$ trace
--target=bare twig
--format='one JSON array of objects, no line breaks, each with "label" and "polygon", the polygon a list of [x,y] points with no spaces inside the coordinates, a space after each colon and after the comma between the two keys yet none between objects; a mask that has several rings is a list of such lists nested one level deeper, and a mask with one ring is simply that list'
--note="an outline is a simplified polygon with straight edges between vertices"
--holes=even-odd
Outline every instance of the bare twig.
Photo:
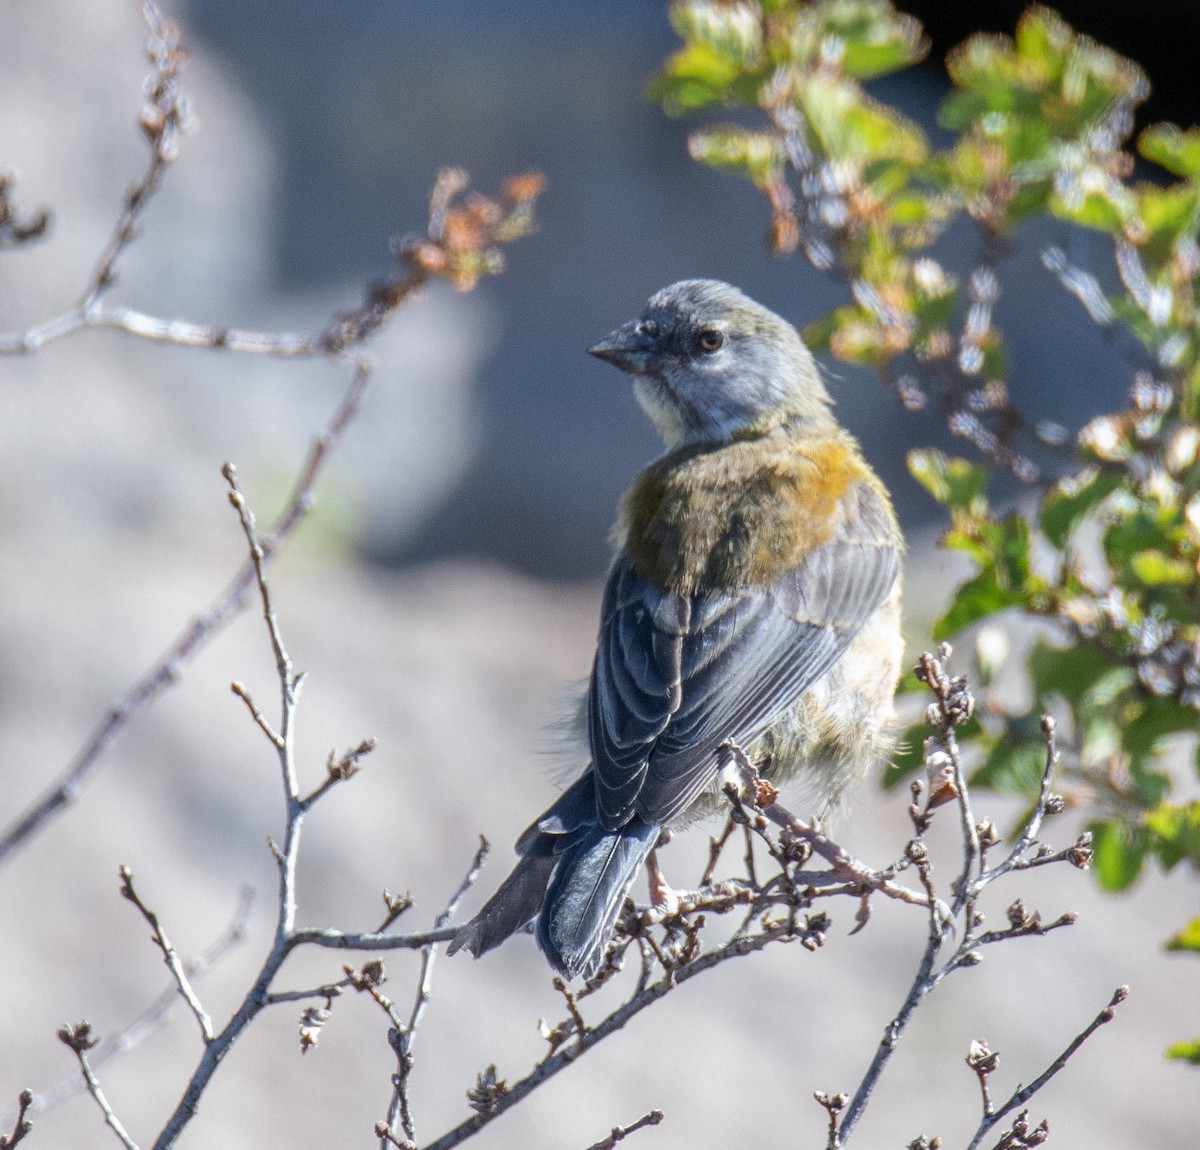
[{"label": "bare twig", "polygon": [[332,928],[295,928],[289,939],[289,950],[301,945],[314,945],[327,948],[372,951],[395,949],[421,949],[433,943],[453,941],[457,933],[457,927],[447,926],[426,931],[403,934],[389,934],[385,932],[346,932]]},{"label": "bare twig", "polygon": [[[361,760],[376,748],[376,739],[369,738],[362,741],[339,757],[332,751],[326,762],[327,777],[308,795],[301,799],[301,807],[307,811],[326,793],[334,786],[351,778],[361,769],[360,764]],[[385,923],[385,928],[402,910],[394,912],[389,904],[391,916]],[[410,896],[403,910],[413,904]]]},{"label": "bare twig", "polygon": [[[0,865],[41,828],[75,800],[80,789],[100,763],[104,755],[129,722],[180,679],[184,666],[247,606],[255,578],[253,566],[247,562],[205,613],[193,620],[158,661],[113,706],[56,784],[0,836]],[[360,363],[348,388],[325,428],[314,440],[287,505],[261,544],[264,556],[272,557],[290,538],[314,506],[313,488],[330,456],[361,406],[372,372],[366,363]]]},{"label": "bare twig", "polygon": [[282,744],[282,739],[259,709],[244,684],[239,681],[233,681],[230,685],[231,692],[243,701],[255,723],[272,744],[278,749]]},{"label": "bare twig", "polygon": [[[514,177],[505,184],[499,202],[475,195],[462,208],[449,206],[465,185],[465,174],[455,168],[440,173],[432,197],[428,237],[404,240],[396,251],[403,269],[402,275],[372,289],[361,308],[335,317],[324,331],[313,337],[235,333],[222,329],[106,311],[100,301],[26,332],[0,336],[0,354],[34,351],[45,342],[88,326],[120,327],[134,334],[187,345],[291,356],[331,356],[345,358],[349,349],[377,330],[412,293],[433,278],[447,279],[463,290],[471,289],[482,275],[499,271],[504,266],[500,246],[532,231],[532,206],[543,185],[536,173]],[[0,862],[76,796],[77,791],[130,718],[178,680],[183,665],[246,604],[255,578],[252,566],[245,566],[207,614],[193,622],[159,662],[120,699],[55,786],[0,837]],[[329,453],[357,411],[372,369],[358,358],[351,385],[329,425],[315,442],[302,471],[292,500],[273,531],[260,542],[264,559],[273,554],[312,507],[312,487]]]},{"label": "bare twig", "polygon": [[[221,1031],[209,1041],[181,1099],[153,1145],[156,1150],[171,1148],[195,1113],[202,1096],[224,1055],[261,1011],[272,1004],[310,997],[330,997],[345,984],[368,993],[386,1010],[396,1030],[412,1035],[428,1002],[432,944],[454,937],[448,922],[481,867],[487,843],[482,840],[471,869],[432,931],[403,936],[381,934],[356,936],[294,927],[297,907],[296,870],[304,817],[315,793],[306,800],[301,797],[294,753],[294,723],[302,675],[295,671],[284,642],[265,566],[266,550],[258,534],[252,512],[237,485],[236,469],[227,464],[223,470],[250,556],[254,580],[274,657],[280,688],[280,718],[267,736],[278,760],[285,801],[285,826],[281,844],[272,844],[278,876],[276,925],[271,947],[243,1001]],[[426,950],[421,983],[412,1015],[406,1023],[378,988],[384,977],[382,964],[374,960],[358,971],[345,967],[346,980],[311,992],[271,992],[272,983],[291,951],[303,943],[370,949],[401,947]],[[309,1026],[311,1046],[322,1019],[313,1018]]]},{"label": "bare twig", "polygon": [[[94,1069],[113,1056],[132,1049],[162,1026],[181,999],[177,983],[173,980],[135,1020],[118,1033],[101,1038],[89,1052],[89,1063]],[[253,899],[252,888],[243,887],[236,910],[228,926],[202,953],[182,965],[187,976],[194,983],[245,939],[248,919]],[[72,1075],[33,1095],[31,1112],[41,1112],[49,1109],[61,1101],[78,1093],[85,1085],[77,1075]]]},{"label": "bare twig", "polygon": [[635,1122],[625,1127],[619,1126],[613,1127],[608,1137],[592,1145],[588,1150],[612,1150],[620,1142],[632,1134],[643,1128],[657,1126],[664,1120],[664,1113],[660,1110],[653,1110],[644,1115]]},{"label": "bare twig", "polygon": [[141,10],[150,34],[146,46],[146,53],[155,68],[146,85],[146,100],[141,117],[141,127],[150,149],[148,166],[141,179],[127,193],[122,212],[95,269],[77,310],[84,319],[95,313],[102,298],[115,283],[117,262],[138,234],[140,218],[159,188],[167,169],[178,156],[178,140],[186,125],[187,115],[186,103],[178,84],[179,72],[186,59],[177,25],[161,13],[153,0],[141,0]]},{"label": "bare twig", "polygon": [[120,867],[121,894],[136,907],[151,927],[155,943],[162,952],[166,964],[178,987],[179,992],[196,1019],[205,1044],[213,1040],[213,1027],[211,1017],[203,1007],[191,983],[184,966],[162,927],[157,916],[142,900],[134,888],[132,870],[124,865]]},{"label": "bare twig", "polygon": [[788,923],[779,923],[753,936],[732,939],[726,944],[664,974],[657,980],[637,989],[632,997],[597,1024],[588,1028],[576,1041],[549,1054],[525,1077],[517,1082],[488,1092],[486,1104],[481,1102],[476,1108],[476,1114],[426,1146],[423,1150],[446,1150],[461,1143],[529,1095],[593,1047],[625,1026],[631,1019],[679,985],[729,960],[759,951],[777,940],[796,937]]},{"label": "bare twig", "polygon": [[272,991],[266,997],[267,1003],[271,1005],[320,998],[329,1000],[340,995],[341,991],[354,985],[349,975],[337,981],[305,990],[283,991]]},{"label": "bare twig", "polygon": [[466,175],[459,168],[441,171],[431,197],[430,223],[425,236],[405,239],[393,244],[400,272],[367,290],[359,307],[335,315],[324,327],[309,333],[251,331],[155,316],[132,308],[107,305],[102,297],[112,279],[112,265],[136,234],[136,220],[161,179],[161,164],[152,184],[136,186],[128,197],[126,209],[83,301],[72,309],[23,331],[0,333],[0,355],[32,354],[49,343],[90,327],[115,330],[147,340],[184,346],[285,358],[342,357],[376,333],[403,303],[432,279],[447,279],[461,290],[471,290],[483,275],[495,274],[504,268],[501,247],[533,230],[533,205],[544,184],[538,173],[527,173],[507,180],[497,201],[475,195],[460,207],[454,201],[467,187]]},{"label": "bare twig", "polygon": [[49,226],[50,214],[46,208],[39,209],[26,219],[19,218],[10,196],[13,180],[12,174],[0,172],[0,250],[14,248],[30,242],[43,236]]},{"label": "bare twig", "polygon": [[258,1013],[268,1005],[270,985],[290,950],[289,942],[296,915],[296,865],[304,814],[300,801],[293,744],[294,714],[302,677],[294,672],[274,610],[265,564],[266,552],[256,529],[254,517],[238,487],[234,467],[229,463],[222,469],[230,489],[229,494],[249,550],[252,571],[275,660],[281,695],[278,740],[270,739],[279,763],[286,805],[286,820],[283,846],[273,848],[278,874],[278,908],[273,943],[251,988],[226,1026],[209,1041],[178,1105],[155,1142],[155,1150],[165,1150],[173,1144],[194,1114],[205,1089],[224,1055]]},{"label": "bare twig", "polygon": [[[916,671],[935,696],[926,718],[937,730],[937,737],[926,743],[926,766],[932,780],[939,778],[948,798],[958,801],[963,853],[948,915],[937,910],[924,841],[918,836],[906,848],[906,863],[915,866],[929,897],[930,912],[927,942],[902,1007],[887,1027],[869,1067],[839,1121],[831,1127],[828,1150],[841,1150],[861,1117],[914,1012],[949,973],[979,964],[981,945],[1044,933],[1073,923],[1076,916],[1070,911],[1045,924],[1037,912],[1030,913],[1019,898],[1008,909],[1009,929],[1000,931],[982,931],[983,917],[975,908],[982,891],[1000,876],[1027,866],[1043,818],[1061,807],[1061,801],[1050,792],[1050,778],[1057,760],[1054,725],[1048,716],[1042,721],[1047,747],[1046,764],[1036,806],[1008,858],[989,871],[985,866],[986,852],[998,841],[990,822],[975,822],[954,729],[969,718],[975,705],[965,678],[948,676],[944,666],[952,651],[944,643],[936,656],[927,652],[921,658]],[[924,832],[943,797],[935,799],[932,789],[923,811],[916,806],[922,787],[916,783],[911,813],[918,835]],[[1074,848],[1056,853],[1057,860],[1086,865],[1078,842]],[[997,1112],[988,1126],[1032,1096],[1030,1092]],[[1091,1031],[1090,1029],[1065,1051],[1063,1065]],[[991,1104],[982,1077],[986,1118]],[[951,948],[956,931],[961,931],[961,942]],[[1035,1084],[1039,1089],[1050,1077],[1045,1075]]]},{"label": "bare twig", "polygon": [[98,1041],[91,1036],[90,1024],[85,1021],[73,1026],[65,1025],[58,1030],[58,1038],[75,1053],[88,1090],[99,1107],[106,1123],[114,1132],[126,1150],[138,1150],[137,1144],[129,1135],[111,1107],[89,1063],[87,1053]]},{"label": "bare twig", "polygon": [[33,1105],[34,1095],[29,1089],[25,1089],[18,1095],[18,1110],[14,1122],[11,1133],[7,1135],[0,1135],[0,1150],[12,1150],[32,1131],[32,1123],[27,1120],[27,1115]]},{"label": "bare twig", "polygon": [[1075,1053],[1099,1028],[1112,1020],[1116,1009],[1128,996],[1128,987],[1118,987],[1106,1007],[1077,1035],[1043,1073],[1026,1086],[1015,1091],[1008,1100],[992,1112],[985,1104],[984,1117],[966,1150],[975,1150],[996,1124],[1006,1115],[1020,1107],[1037,1093],[1056,1075],[1060,1072]]},{"label": "bare twig", "polygon": [[[432,976],[437,951],[436,944],[431,943],[422,948],[422,960],[417,992],[407,1024],[394,1027],[388,1038],[397,1058],[397,1070],[393,1078],[393,1091],[384,1128],[387,1133],[380,1135],[382,1145],[392,1140],[398,1124],[408,1143],[416,1143],[416,1136],[409,1095],[409,1081],[414,1064],[415,1039],[432,995]],[[472,862],[462,881],[435,922],[435,930],[447,928],[453,919],[463,899],[480,875],[491,846],[485,837],[480,836],[480,843]]]}]

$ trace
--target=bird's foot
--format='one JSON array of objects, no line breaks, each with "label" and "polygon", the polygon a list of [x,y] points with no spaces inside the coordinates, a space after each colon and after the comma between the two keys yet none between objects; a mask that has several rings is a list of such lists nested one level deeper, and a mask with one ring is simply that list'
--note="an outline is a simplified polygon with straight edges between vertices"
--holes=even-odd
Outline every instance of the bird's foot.
[{"label": "bird's foot", "polygon": [[[650,905],[665,914],[673,914],[679,909],[679,898],[677,893],[668,883],[659,865],[656,848],[649,853],[646,864],[648,881]],[[665,831],[658,844],[663,844],[663,838],[669,838],[669,832]]]}]

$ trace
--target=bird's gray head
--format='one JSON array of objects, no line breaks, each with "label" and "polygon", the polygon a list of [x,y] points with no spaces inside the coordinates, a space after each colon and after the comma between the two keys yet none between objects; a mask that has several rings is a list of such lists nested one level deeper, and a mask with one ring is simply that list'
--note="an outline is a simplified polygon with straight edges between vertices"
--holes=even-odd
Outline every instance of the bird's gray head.
[{"label": "bird's gray head", "polygon": [[740,433],[762,433],[785,422],[800,421],[823,426],[832,424],[831,401],[810,354],[792,325],[730,285],[716,280],[685,280],[662,289],[650,298],[638,319],[620,327],[588,351],[634,376],[634,394],[670,448],[687,442],[723,442]]}]

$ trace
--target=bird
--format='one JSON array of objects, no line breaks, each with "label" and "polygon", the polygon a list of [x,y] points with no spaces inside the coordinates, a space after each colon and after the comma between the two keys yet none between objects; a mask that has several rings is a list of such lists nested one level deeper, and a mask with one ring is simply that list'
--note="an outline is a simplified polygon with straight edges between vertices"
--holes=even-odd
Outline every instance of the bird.
[{"label": "bird", "polygon": [[838,423],[815,361],[793,325],[726,282],[694,278],[669,285],[652,295],[639,315],[594,345],[588,352],[631,376],[634,397],[661,435],[666,452],[638,475],[619,506],[614,534],[615,554],[604,591],[596,654],[582,710],[590,764],[517,840],[518,865],[473,919],[457,930],[450,949],[482,955],[531,924],[550,965],[567,978],[592,977],[600,967],[628,892],[664,830],[683,826],[727,804],[728,763],[735,751],[774,787],[796,778],[826,816],[852,785],[894,751],[894,695],[903,653],[900,606],[903,543],[888,491],[864,458],[857,441]]}]

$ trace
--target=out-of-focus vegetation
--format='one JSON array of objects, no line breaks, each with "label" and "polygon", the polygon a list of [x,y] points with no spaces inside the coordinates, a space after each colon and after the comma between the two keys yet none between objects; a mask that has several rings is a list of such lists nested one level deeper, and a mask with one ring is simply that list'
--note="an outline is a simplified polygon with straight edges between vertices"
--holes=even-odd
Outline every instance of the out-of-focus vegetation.
[{"label": "out-of-focus vegetation", "polygon": [[[759,109],[761,123],[699,128],[689,139],[694,159],[742,175],[765,193],[771,214],[768,242],[779,254],[797,250],[846,284],[848,301],[806,331],[814,348],[877,370],[908,410],[937,409],[974,458],[953,458],[933,449],[912,452],[909,470],[949,515],[943,546],[968,556],[976,571],[953,595],[933,629],[938,640],[976,626],[979,679],[985,687],[1007,655],[1006,627],[1016,615],[1037,623],[1029,661],[1030,709],[1015,713],[986,691],[962,738],[977,758],[972,784],[1036,798],[1044,757],[1038,718],[1046,708],[1061,716],[1061,786],[1091,817],[1097,879],[1109,890],[1128,889],[1151,859],[1167,871],[1185,862],[1200,870],[1200,802],[1179,800],[1163,756],[1200,727],[1200,129],[1155,124],[1132,140],[1133,114],[1150,89],[1139,66],[1076,31],[1048,8],[1030,7],[1011,36],[979,34],[951,52],[945,63],[951,85],[937,118],[953,138],[939,147],[918,125],[870,93],[869,81],[920,62],[927,49],[919,23],[884,1],[684,0],[671,9],[683,46],[667,61],[654,91],[671,113],[722,106]],[[1058,245],[1042,249],[1042,264],[1074,299],[1080,320],[1111,329],[1114,354],[1133,355],[1127,409],[1084,419],[1063,409],[1054,423],[1032,423],[1009,399],[1006,345],[992,313],[1005,284],[1003,258],[1028,235],[1027,222],[1045,215],[1102,235],[1112,244],[1110,267],[1079,268]],[[1014,511],[999,513],[988,503],[989,478],[998,468],[1012,473],[1031,490]],[[945,267],[939,238],[965,219],[979,240],[967,267]],[[918,725],[884,782],[898,784],[920,766],[926,729]],[[1200,951],[1200,919],[1171,939],[1172,948]],[[1200,1041],[1173,1047],[1170,1055],[1200,1063]],[[1071,316],[1047,315],[1045,341]]]}]

